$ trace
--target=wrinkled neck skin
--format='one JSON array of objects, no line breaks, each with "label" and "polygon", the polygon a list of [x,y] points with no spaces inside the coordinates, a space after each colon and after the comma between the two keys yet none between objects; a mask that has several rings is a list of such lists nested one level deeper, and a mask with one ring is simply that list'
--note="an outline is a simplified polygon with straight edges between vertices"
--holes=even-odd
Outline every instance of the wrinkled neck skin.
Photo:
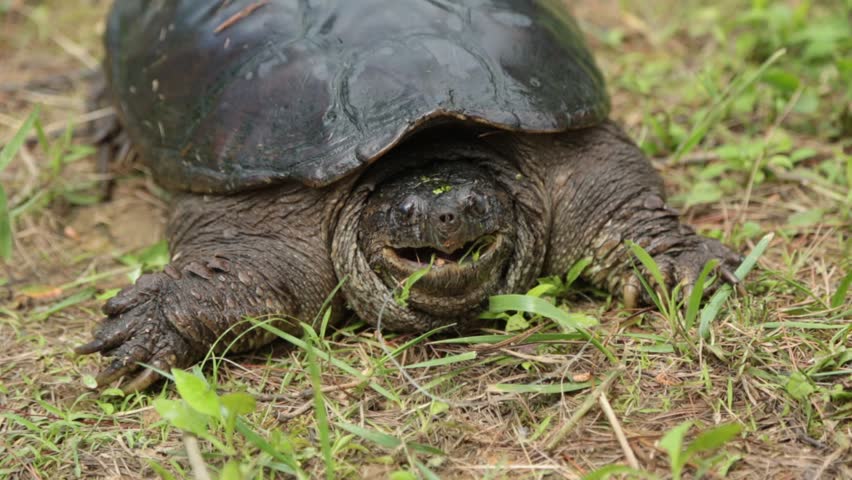
[{"label": "wrinkled neck skin", "polygon": [[[539,180],[508,152],[496,151],[473,133],[462,137],[444,130],[421,135],[397,148],[364,171],[341,202],[332,237],[332,257],[338,278],[345,279],[342,289],[350,306],[368,323],[392,331],[423,331],[451,324],[463,331],[481,326],[478,316],[487,307],[488,296],[525,290],[542,271],[549,227],[549,200]],[[412,285],[406,307],[394,299],[411,275],[425,269],[429,271]]]}]

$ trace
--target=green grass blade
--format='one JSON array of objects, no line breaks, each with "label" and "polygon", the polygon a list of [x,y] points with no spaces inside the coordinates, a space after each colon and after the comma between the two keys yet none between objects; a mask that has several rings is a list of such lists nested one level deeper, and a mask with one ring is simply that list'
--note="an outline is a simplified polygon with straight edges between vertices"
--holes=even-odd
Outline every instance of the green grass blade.
[{"label": "green grass blade", "polygon": [[254,445],[259,449],[273,458],[279,461],[291,469],[289,472],[285,471],[283,472],[295,475],[299,478],[307,478],[306,474],[302,471],[295,459],[286,455],[267,441],[260,435],[253,430],[242,418],[238,418],[236,424],[236,430],[245,437],[248,442]]},{"label": "green grass blade", "polygon": [[690,419],[671,429],[659,440],[659,446],[666,451],[669,455],[670,466],[673,480],[679,480],[685,462],[683,445],[685,436],[688,430],[692,427],[693,423]]},{"label": "green grass blade", "polygon": [[[13,137],[0,151],[0,173],[6,168],[25,142],[27,134],[38,117],[39,113],[39,107],[36,107],[25,120]],[[0,258],[8,262],[11,258],[13,245],[12,236],[12,221],[8,206],[7,196],[5,191],[0,184]]]},{"label": "green grass blade", "polygon": [[566,275],[564,282],[564,288],[568,288],[579,278],[582,273],[592,262],[592,258],[586,257],[576,262],[572,267],[571,267]]},{"label": "green grass blade", "polygon": [[418,368],[435,367],[472,360],[477,358],[477,352],[472,351],[456,355],[452,355],[440,358],[434,359],[405,366],[408,369]]},{"label": "green grass blade", "polygon": [[389,449],[394,449],[402,445],[402,441],[395,437],[390,435],[373,430],[366,429],[356,425],[343,422],[337,422],[336,425],[341,428],[359,437],[374,443],[382,447]]},{"label": "green grass blade", "polygon": [[[455,337],[431,341],[428,343],[429,345],[452,344],[494,344],[509,340],[518,335],[493,334],[495,335],[484,335],[461,337]],[[574,332],[572,333],[545,333],[529,335],[521,344],[529,344],[547,342],[565,342],[585,339],[586,337],[579,333]]]},{"label": "green grass blade", "polygon": [[592,384],[588,382],[577,383],[573,382],[562,382],[564,383],[544,384],[495,384],[488,386],[489,390],[504,393],[527,393],[550,394],[557,394],[577,391],[589,388]]},{"label": "green grass blade", "polygon": [[436,257],[433,254],[428,265],[416,271],[404,280],[402,287],[399,292],[396,293],[394,297],[395,302],[400,306],[404,308],[408,308],[408,300],[410,296],[410,291],[414,284],[431,271]]},{"label": "green grass blade", "polygon": [[521,311],[536,314],[554,320],[564,328],[568,327],[574,329],[606,356],[614,364],[618,364],[618,359],[590,332],[584,327],[597,324],[597,320],[585,315],[572,315],[560,309],[543,299],[527,295],[497,295],[489,297],[489,311],[495,312],[516,311]]},{"label": "green grass blade", "polygon": [[440,477],[429,469],[426,465],[420,462],[415,459],[414,464],[425,480],[440,480]]},{"label": "green grass blade", "polygon": [[837,289],[832,296],[830,302],[830,306],[833,308],[838,308],[844,304],[849,288],[852,283],[852,272],[849,272],[841,281],[838,286]]},{"label": "green grass blade", "polygon": [[592,317],[585,315],[570,314],[543,299],[534,296],[515,294],[499,295],[490,297],[489,308],[490,311],[504,312],[509,311],[519,311],[531,313],[555,320],[562,326],[579,331],[598,324],[597,320]]},{"label": "green grass blade", "polygon": [[695,281],[693,290],[688,299],[687,310],[685,316],[685,327],[688,332],[694,325],[703,297],[705,288],[706,280],[710,273],[719,263],[719,259],[713,259],[706,263],[703,269]]},{"label": "green grass blade", "polygon": [[8,209],[7,196],[4,188],[0,184],[0,256],[3,260],[8,262],[11,259],[13,246],[13,242],[11,222],[11,217]]},{"label": "green grass blade", "polygon": [[[728,283],[720,287],[708,302],[701,313],[699,329],[700,336],[705,339],[709,338],[709,329],[711,322],[715,319],[724,303],[730,295],[733,289]],[[761,239],[755,247],[736,270],[735,274],[740,281],[743,281],[748,274],[753,268],[759,258],[765,251],[775,234],[769,233]]]},{"label": "green grass blade", "polygon": [[89,299],[95,294],[96,290],[94,287],[90,287],[67,297],[64,299],[50,306],[45,310],[38,312],[32,317],[37,320],[43,320],[54,314],[72,306],[76,305]]},{"label": "green grass blade", "polygon": [[623,478],[655,480],[659,480],[659,477],[651,473],[640,470],[637,470],[627,466],[621,465],[607,465],[591,472],[582,477],[582,480],[604,480],[612,478]]},{"label": "green grass blade", "polygon": [[740,433],[742,429],[740,425],[736,423],[731,423],[718,426],[710,430],[701,433],[694,439],[686,449],[685,456],[687,461],[694,455],[700,452],[708,452],[719,448],[735,438]]},{"label": "green grass blade", "polygon": [[[308,346],[306,342],[280,329],[265,322],[257,323],[257,325],[284,340],[303,350],[307,350]],[[366,380],[364,374],[345,363],[325,352],[315,350],[315,355],[325,361],[328,361],[348,374],[353,376],[361,380]]]},{"label": "green grass blade", "polygon": [[[336,469],[331,446],[331,442],[330,427],[326,409],[324,396],[322,390],[322,381],[320,367],[313,342],[310,340],[305,341],[310,380],[313,392],[316,427],[318,431],[322,456],[326,467],[326,478],[330,480],[334,480]],[[303,325],[305,331],[311,330],[309,326]]]},{"label": "green grass blade", "polygon": [[36,107],[25,120],[12,138],[0,151],[0,172],[2,172],[8,165],[20,149],[26,140],[27,135],[29,131],[38,117],[40,108]]},{"label": "green grass blade", "polygon": [[776,321],[774,322],[768,322],[761,324],[762,328],[766,329],[787,328],[802,329],[806,330],[810,329],[817,330],[831,330],[836,329],[838,330],[846,328],[846,325],[829,323],[808,322],[786,321],[781,322]]},{"label": "green grass blade", "polygon": [[678,147],[674,155],[674,162],[678,162],[696,146],[701,142],[713,126],[720,121],[724,112],[732,102],[741,96],[745,90],[762,78],[768,68],[786,54],[786,49],[780,49],[767,59],[748,79],[741,76],[732,82],[729,87],[695,125],[686,138]]},{"label": "green grass blade", "polygon": [[654,279],[660,288],[666,288],[666,283],[663,275],[657,264],[651,256],[643,247],[629,240],[626,243],[632,252]]}]

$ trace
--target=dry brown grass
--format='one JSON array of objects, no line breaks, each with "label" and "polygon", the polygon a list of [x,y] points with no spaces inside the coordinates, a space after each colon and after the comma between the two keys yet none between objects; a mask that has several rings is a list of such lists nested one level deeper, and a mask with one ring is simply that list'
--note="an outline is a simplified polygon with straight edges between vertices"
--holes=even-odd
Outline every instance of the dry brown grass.
[{"label": "dry brown grass", "polygon": [[[668,456],[658,443],[663,434],[687,419],[697,424],[689,437],[720,423],[737,422],[744,433],[722,448],[719,459],[730,462],[730,478],[852,478],[852,352],[849,339],[852,305],[848,296],[834,309],[827,305],[850,266],[850,195],[846,169],[852,170],[852,143],[844,130],[831,129],[831,120],[852,97],[844,96],[837,74],[826,68],[802,79],[802,96],[813,90],[822,102],[815,111],[779,107],[771,95],[758,94],[748,115],[729,114],[683,162],[675,162],[664,145],[654,157],[681,205],[690,201],[691,186],[713,167],[727,162],[718,146],[786,142],[815,152],[795,168],[766,167],[746,200],[751,166],[726,171],[729,184],[718,199],[686,208],[685,217],[702,231],[716,233],[746,252],[763,232],[778,232],[749,283],[750,296],[732,300],[713,327],[713,345],[677,338],[666,318],[652,310],[629,315],[603,298],[579,294],[568,299],[569,308],[599,317],[598,333],[625,366],[605,394],[642,469],[668,478]],[[119,258],[160,240],[166,210],[164,198],[146,174],[127,164],[113,171],[118,180],[112,201],[79,206],[84,196],[98,193],[92,157],[66,165],[59,176],[50,175],[47,154],[31,142],[0,176],[14,210],[39,192],[48,192],[51,201],[38,202],[16,219],[14,255],[0,283],[0,337],[7,345],[0,353],[0,478],[135,478],[155,476],[147,461],[153,460],[189,478],[180,434],[167,428],[150,405],[157,392],[124,398],[88,392],[80,379],[98,368],[100,359],[74,356],[70,349],[85,340],[100,316],[98,294],[125,285],[131,268]],[[601,466],[625,462],[625,452],[596,402],[553,449],[545,445],[590,395],[590,390],[562,395],[500,393],[492,387],[499,383],[548,383],[605,376],[612,368],[601,354],[578,342],[508,346],[502,350],[486,350],[473,362],[416,370],[418,382],[454,402],[444,411],[414,389],[393,367],[374,363],[384,355],[371,330],[349,328],[337,333],[326,348],[358,371],[373,370],[371,380],[390,391],[395,401],[359,385],[340,370],[324,366],[323,385],[335,387],[326,393],[332,424],[341,420],[443,450],[447,454],[427,456],[385,449],[336,429],[338,474],[349,477],[382,478],[409,467],[415,456],[444,478],[579,478]],[[721,1],[718,17],[697,21],[708,9],[693,2],[622,2],[573,2],[611,83],[614,115],[644,144],[665,143],[648,119],[671,120],[667,133],[690,128],[697,110],[711,108],[716,99],[700,92],[698,76],[706,74],[723,87],[746,61],[731,61],[740,29],[730,27],[723,38],[710,28],[746,11],[751,2]],[[90,70],[99,55],[105,0],[28,2],[12,0],[0,3],[0,62],[0,144],[4,144],[35,105],[41,104],[44,125],[61,125],[87,112],[85,98],[94,81]],[[260,408],[248,421],[265,436],[275,429],[289,437],[306,472],[319,477],[325,468],[317,447],[315,419],[301,392],[311,387],[304,352],[281,345],[224,363],[218,372],[219,388],[258,393]],[[403,365],[467,351],[474,347],[419,343],[399,357]],[[268,464],[271,460],[243,441],[238,457]],[[794,390],[797,371],[812,389],[803,395]],[[222,465],[222,456],[204,445],[210,465]],[[304,406],[295,417],[280,423],[277,417]],[[695,459],[685,469],[693,476],[701,462]],[[721,478],[719,463],[705,477]],[[747,222],[757,224],[758,232],[745,232]],[[75,144],[86,145],[86,135],[78,135]],[[59,309],[67,298],[82,300]],[[393,347],[411,338],[389,339]]]}]

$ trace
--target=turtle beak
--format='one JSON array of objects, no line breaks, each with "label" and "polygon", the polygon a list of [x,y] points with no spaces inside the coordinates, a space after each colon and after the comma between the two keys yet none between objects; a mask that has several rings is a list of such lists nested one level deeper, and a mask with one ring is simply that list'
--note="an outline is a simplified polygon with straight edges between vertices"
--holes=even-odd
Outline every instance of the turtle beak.
[{"label": "turtle beak", "polygon": [[400,274],[407,276],[431,264],[434,269],[454,267],[457,271],[469,267],[474,267],[477,263],[486,262],[502,243],[502,235],[495,233],[493,234],[485,235],[472,241],[463,243],[456,241],[448,242],[439,246],[433,245],[418,247],[385,247],[383,254],[387,262]]}]

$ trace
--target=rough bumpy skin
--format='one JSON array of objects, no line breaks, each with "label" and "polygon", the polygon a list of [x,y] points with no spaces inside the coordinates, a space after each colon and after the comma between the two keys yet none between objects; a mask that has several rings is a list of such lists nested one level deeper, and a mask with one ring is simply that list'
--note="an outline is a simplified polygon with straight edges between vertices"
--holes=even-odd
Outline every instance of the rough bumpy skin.
[{"label": "rough bumpy skin", "polygon": [[[339,313],[345,300],[363,320],[393,330],[418,331],[453,323],[464,329],[478,325],[477,316],[489,295],[527,289],[539,275],[564,273],[577,259],[592,257],[585,279],[624,298],[628,307],[643,301],[624,242],[630,239],[647,249],[661,266],[670,285],[684,282],[689,288],[706,262],[718,257],[723,278],[729,279],[740,258],[717,241],[698,236],[665,204],[662,182],[636,146],[613,124],[551,135],[458,129],[424,132],[365,170],[325,188],[315,189],[292,183],[228,196],[180,195],[175,200],[169,231],[173,262],[163,272],[144,276],[105,305],[107,317],[96,331],[94,341],[77,349],[82,353],[100,352],[115,359],[97,378],[101,386],[138,370],[137,361],[163,368],[187,366],[199,360],[218,339],[218,351],[250,325],[241,322],[246,316],[286,318],[311,321],[341,278],[346,280],[332,307]],[[407,275],[429,264],[428,254],[435,255],[431,271],[413,286],[407,308],[392,301],[393,291]],[[253,330],[234,344],[232,351],[247,350],[272,340],[263,330]],[[144,371],[122,387],[129,391],[144,388],[158,378],[152,371]],[[483,253],[477,260],[467,259],[464,249],[480,239]],[[285,320],[278,321],[282,329],[293,326]]]},{"label": "rough bumpy skin", "polygon": [[[200,360],[221,335],[216,350],[221,351],[252,325],[242,321],[247,317],[262,319],[274,314],[277,327],[293,332],[301,329],[284,320],[298,318],[310,321],[337,283],[328,253],[330,206],[335,203],[336,191],[314,190],[297,183],[233,196],[178,195],[175,199],[168,231],[173,260],[162,272],[144,275],[108,302],[102,309],[107,316],[97,330],[94,341],[77,349],[79,353],[100,352],[115,359],[96,379],[101,386],[139,368],[135,363],[141,361],[162,369],[188,366]],[[272,340],[265,330],[255,329],[231,345],[231,351],[246,351]],[[123,388],[130,390],[144,388],[158,377],[148,370]]]}]

